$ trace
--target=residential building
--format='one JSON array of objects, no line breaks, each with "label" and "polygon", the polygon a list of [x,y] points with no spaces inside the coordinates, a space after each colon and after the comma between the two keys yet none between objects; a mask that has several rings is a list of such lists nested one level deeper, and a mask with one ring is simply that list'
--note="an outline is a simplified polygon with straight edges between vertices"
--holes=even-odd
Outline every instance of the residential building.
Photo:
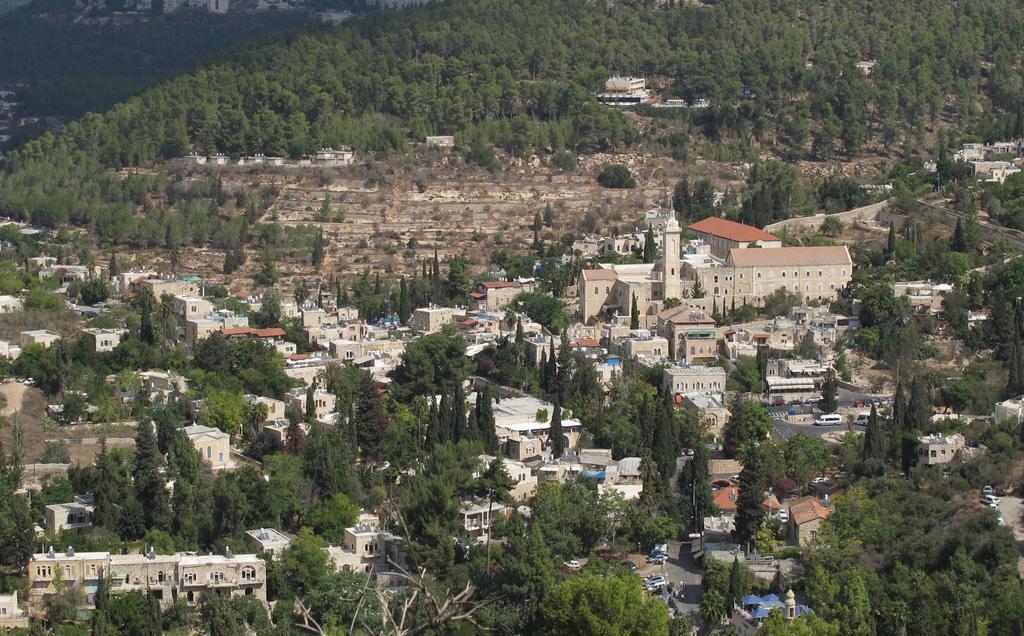
[{"label": "residential building", "polygon": [[664,337],[653,335],[645,330],[641,330],[634,335],[620,340],[619,345],[623,357],[638,361],[647,360],[654,362],[659,362],[669,356],[669,341]]},{"label": "residential building", "polygon": [[690,305],[686,305],[663,310],[657,314],[657,334],[668,340],[668,356],[675,360],[684,360],[688,362],[717,359],[719,333],[715,322],[703,308]]},{"label": "residential building", "polygon": [[924,465],[946,464],[952,462],[966,446],[966,441],[963,435],[956,433],[951,435],[932,434],[920,437],[918,447],[918,463]]},{"label": "residential building", "polygon": [[0,314],[10,313],[23,311],[23,302],[19,299],[13,296],[7,295],[0,295]]},{"label": "residential building", "polygon": [[246,398],[252,403],[256,403],[265,405],[267,409],[267,415],[264,421],[271,422],[285,418],[286,404],[284,401],[262,396],[250,396]]},{"label": "residential building", "polygon": [[203,318],[214,312],[214,304],[203,298],[195,296],[175,296],[173,302],[173,310],[175,314],[185,319]]},{"label": "residential building", "polygon": [[48,348],[61,339],[61,334],[48,330],[43,329],[39,330],[34,330],[22,331],[20,335],[20,345],[23,347],[30,344],[38,344]]},{"label": "residential building", "polygon": [[387,585],[402,584],[403,580],[398,576],[393,576],[394,570],[391,564],[403,569],[408,569],[408,559],[404,539],[391,533],[382,526],[376,514],[361,514],[356,525],[345,529],[342,546],[329,546],[325,549],[336,570],[361,572]]},{"label": "residential building", "polygon": [[15,591],[10,594],[0,594],[0,632],[5,632],[14,629],[27,629],[29,626],[29,616],[20,606],[18,600],[18,593]]},{"label": "residential building", "polygon": [[788,538],[798,545],[803,545],[816,539],[821,526],[831,513],[831,509],[823,504],[816,496],[811,495],[797,499],[789,505]]},{"label": "residential building", "polygon": [[[532,498],[536,490],[537,482],[537,477],[526,463],[509,458],[502,457],[502,462],[506,471],[515,483],[509,492],[509,496],[516,502],[525,502]],[[480,468],[474,474],[474,478],[479,479],[482,473],[496,457],[488,455],[480,455]]]},{"label": "residential building", "polygon": [[164,371],[144,371],[137,374],[142,386],[142,390],[146,392],[151,402],[164,401],[184,395],[188,389],[186,377],[170,371],[165,372]]},{"label": "residential building", "polygon": [[852,278],[852,260],[846,246],[814,246],[810,247],[781,247],[769,249],[733,249],[723,264],[713,262],[704,268],[688,269],[685,275],[694,280],[699,280],[708,297],[722,307],[745,304],[761,304],[765,297],[780,289],[799,294],[805,300],[833,301]]},{"label": "residential building", "polygon": [[[329,418],[335,411],[337,399],[335,395],[319,388],[314,391],[313,399],[315,412],[312,415],[318,420]],[[311,415],[306,412],[307,404],[307,388],[298,387],[291,390],[286,396],[286,402],[288,407],[297,408],[302,414]]]},{"label": "residential building", "polygon": [[709,424],[709,432],[716,440],[721,437],[726,423],[731,414],[727,405],[725,391],[693,391],[676,395],[676,399],[683,408],[694,408],[700,410],[702,416]]},{"label": "residential building", "polygon": [[448,135],[435,135],[433,136],[426,136],[425,143],[428,146],[435,146],[439,148],[452,148],[455,144],[455,140],[454,136]]},{"label": "residential building", "polygon": [[474,310],[497,311],[505,308],[519,293],[532,290],[532,284],[526,285],[518,281],[484,281],[475,291],[470,293],[470,308]]},{"label": "residential building", "polygon": [[196,424],[184,427],[184,431],[202,458],[209,463],[214,471],[234,468],[235,464],[231,457],[230,435],[218,429]]},{"label": "residential building", "polygon": [[246,541],[258,554],[264,552],[269,553],[274,560],[279,559],[282,553],[290,544],[293,537],[275,529],[269,528],[261,528],[253,530],[246,531]]},{"label": "residential building", "polygon": [[47,599],[55,593],[54,579],[58,570],[63,584],[79,586],[83,591],[83,609],[94,607],[96,589],[101,578],[109,578],[111,595],[135,591],[154,597],[164,609],[180,598],[192,606],[198,603],[203,594],[213,591],[232,596],[253,596],[266,605],[266,563],[255,554],[233,555],[229,550],[223,555],[198,556],[187,553],[160,556],[151,549],[147,554],[112,555],[108,552],[91,552],[77,553],[70,545],[64,552],[55,552],[52,547],[47,553],[33,554],[28,567],[30,612],[34,617],[45,618]]},{"label": "residential building", "polygon": [[100,329],[98,328],[87,328],[82,330],[83,337],[88,338],[91,342],[95,352],[109,352],[114,350],[128,334],[128,330],[123,328]]},{"label": "residential building", "polygon": [[464,310],[445,307],[430,306],[426,308],[419,308],[415,309],[408,323],[412,330],[419,333],[433,333],[439,331],[446,325],[455,321],[457,317],[465,316]]},{"label": "residential building", "polygon": [[73,529],[91,526],[93,521],[94,505],[94,497],[90,494],[75,496],[73,502],[47,505],[44,510],[46,532],[56,534],[66,529]]},{"label": "residential building", "polygon": [[353,165],[354,159],[354,154],[351,148],[344,146],[337,150],[329,147],[321,149],[314,154],[312,160],[315,165],[327,167],[340,167]]},{"label": "residential building", "polygon": [[1024,396],[1019,396],[995,404],[993,412],[993,422],[997,424],[1010,420],[1021,422],[1024,414]]},{"label": "residential building", "polygon": [[945,296],[954,290],[952,285],[943,283],[933,283],[929,281],[916,281],[912,282],[893,282],[893,293],[898,298],[903,297],[907,298],[914,313],[919,314],[929,314],[936,315],[944,312]]},{"label": "residential building", "polygon": [[148,288],[152,292],[155,299],[160,300],[165,293],[172,297],[180,296],[196,296],[199,292],[199,284],[190,280],[171,278],[147,278],[141,281],[140,290]]},{"label": "residential building", "polygon": [[459,511],[462,527],[467,536],[480,542],[486,541],[492,521],[500,516],[507,517],[511,514],[512,510],[499,502],[486,500],[463,501]]},{"label": "residential building", "polygon": [[597,100],[601,103],[616,106],[633,106],[645,103],[651,100],[650,92],[646,89],[646,82],[645,78],[614,76],[608,79],[605,83],[604,91],[597,94]]},{"label": "residential building", "polygon": [[681,366],[671,365],[664,368],[662,374],[663,387],[675,395],[689,394],[697,392],[702,393],[720,393],[726,391],[726,373],[723,368],[715,366]]},{"label": "residential building", "polygon": [[754,246],[758,248],[782,248],[782,242],[780,238],[753,226],[743,224],[717,217],[708,217],[692,224],[687,227],[687,232],[710,246],[711,254],[723,260],[727,258],[733,249],[744,249]]}]

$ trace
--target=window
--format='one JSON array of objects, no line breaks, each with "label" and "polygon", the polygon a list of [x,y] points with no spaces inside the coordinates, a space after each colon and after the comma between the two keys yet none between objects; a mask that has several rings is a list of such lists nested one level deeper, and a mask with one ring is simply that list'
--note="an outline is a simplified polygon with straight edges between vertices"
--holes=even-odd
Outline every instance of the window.
[{"label": "window", "polygon": [[786,278],[786,272],[785,271],[781,272],[781,278]]},{"label": "window", "polygon": [[823,271],[821,270],[818,271],[818,276],[821,277],[823,276]]},{"label": "window", "polygon": [[719,282],[719,278],[716,274],[716,276],[714,276],[714,282],[717,283]]},{"label": "window", "polygon": [[250,566],[245,566],[241,571],[241,579],[244,581],[252,581],[256,579],[256,572],[255,568]]},{"label": "window", "polygon": [[798,270],[797,270],[793,272],[793,277],[798,277],[799,275],[799,274]]},{"label": "window", "polygon": [[761,272],[757,272],[756,276],[758,280],[762,278]]}]

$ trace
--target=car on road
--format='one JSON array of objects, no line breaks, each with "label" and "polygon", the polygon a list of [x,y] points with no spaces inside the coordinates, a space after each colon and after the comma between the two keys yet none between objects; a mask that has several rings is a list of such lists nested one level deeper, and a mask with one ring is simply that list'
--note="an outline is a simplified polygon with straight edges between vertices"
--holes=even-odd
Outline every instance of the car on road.
[{"label": "car on road", "polygon": [[862,426],[866,427],[870,419],[870,413],[859,413],[855,419],[853,423],[856,426]]},{"label": "car on road", "polygon": [[574,559],[570,560],[564,562],[564,566],[572,570],[578,570],[582,567],[580,562]]},{"label": "car on road", "polygon": [[807,404],[816,404],[822,402],[824,399],[822,395],[815,395],[806,399],[805,402]]},{"label": "car on road", "polygon": [[771,398],[769,405],[775,407],[786,406],[786,401],[783,396],[775,396]]},{"label": "car on road", "polygon": [[998,506],[1000,502],[999,498],[992,495],[981,495],[981,502],[986,504],[990,506]]},{"label": "car on road", "polygon": [[841,415],[833,413],[834,414],[824,414],[815,419],[814,424],[816,426],[841,426],[843,419]]},{"label": "car on road", "polygon": [[665,554],[655,554],[647,557],[647,563],[651,564],[660,565],[668,561],[668,556]]}]

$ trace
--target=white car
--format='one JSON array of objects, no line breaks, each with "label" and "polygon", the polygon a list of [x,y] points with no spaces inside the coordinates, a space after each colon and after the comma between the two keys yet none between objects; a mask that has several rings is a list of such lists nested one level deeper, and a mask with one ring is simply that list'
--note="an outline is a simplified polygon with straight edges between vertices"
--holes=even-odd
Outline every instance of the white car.
[{"label": "white car", "polygon": [[815,404],[823,401],[824,397],[820,395],[816,395],[806,399],[805,402],[807,404]]},{"label": "white car", "polygon": [[778,516],[780,520],[784,523],[788,521],[789,518],[789,514],[787,509],[781,509]]},{"label": "white car", "polygon": [[572,570],[579,570],[582,566],[578,560],[572,559],[574,560],[569,560],[564,562],[564,566]]},{"label": "white car", "polygon": [[999,498],[989,494],[985,494],[981,496],[981,502],[989,505],[990,506],[997,506],[1000,502]]}]

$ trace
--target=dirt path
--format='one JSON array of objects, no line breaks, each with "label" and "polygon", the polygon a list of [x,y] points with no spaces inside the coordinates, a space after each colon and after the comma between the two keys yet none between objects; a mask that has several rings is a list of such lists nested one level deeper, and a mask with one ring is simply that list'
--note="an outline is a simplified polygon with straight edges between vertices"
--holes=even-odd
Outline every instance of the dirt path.
[{"label": "dirt path", "polygon": [[19,382],[7,382],[0,385],[0,393],[5,399],[5,405],[0,411],[0,416],[8,416],[22,409],[24,396],[29,387]]}]

